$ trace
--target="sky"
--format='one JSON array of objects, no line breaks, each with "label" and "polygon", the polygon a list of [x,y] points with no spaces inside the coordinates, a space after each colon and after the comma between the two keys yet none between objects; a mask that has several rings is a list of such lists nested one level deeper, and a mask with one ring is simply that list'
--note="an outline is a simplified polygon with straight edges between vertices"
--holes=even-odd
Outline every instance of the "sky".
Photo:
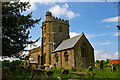
[{"label": "sky", "polygon": [[[41,29],[42,23],[45,19],[45,15],[47,11],[53,12],[52,13],[52,15],[56,17],[58,17],[65,20],[69,20],[70,28],[69,26],[70,37],[73,37],[78,35],[84,32],[89,41],[92,45],[94,49],[95,60],[100,60],[113,59],[117,59],[118,57],[118,36],[120,36],[120,32],[118,32],[116,25],[118,25],[118,19],[119,15],[118,14],[118,10],[117,3],[111,1],[114,1],[112,0],[108,0],[112,2],[104,2],[101,0],[99,2],[95,2],[95,0],[92,0],[92,2],[85,0],[85,2],[78,2],[75,0],[77,2],[70,2],[63,0],[66,2],[44,2],[43,0],[37,1],[39,0],[31,0],[30,5],[31,3],[31,8],[22,14],[27,14],[33,11],[33,19],[37,19],[41,18],[41,20],[38,25],[37,23],[35,26],[35,27],[30,30],[30,35],[33,37],[29,40],[35,40],[39,37],[41,38],[42,33]],[[41,45],[41,40],[34,44],[37,46],[29,45],[28,45],[27,49],[31,49],[37,47]]]}]

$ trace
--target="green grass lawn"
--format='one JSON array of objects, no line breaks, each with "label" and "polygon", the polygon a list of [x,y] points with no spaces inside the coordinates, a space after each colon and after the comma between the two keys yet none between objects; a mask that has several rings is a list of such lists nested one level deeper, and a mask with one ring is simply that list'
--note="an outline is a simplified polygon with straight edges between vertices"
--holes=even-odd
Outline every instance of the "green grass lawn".
[{"label": "green grass lawn", "polygon": [[[91,75],[82,75],[70,74],[71,73],[75,71],[78,72],[88,72],[88,69],[86,68],[81,68],[83,69],[77,68],[68,69],[69,71],[69,73],[68,75],[62,75],[62,70],[64,70],[64,68],[58,68],[50,70],[45,70],[45,72],[52,71],[55,73],[51,76],[49,76],[45,74],[44,75],[36,74],[35,73],[34,78],[41,78],[45,80],[46,79],[47,80],[49,78],[53,79],[52,80],[57,78],[58,76],[62,78],[63,79],[69,78],[69,79],[73,78],[71,79],[76,78],[119,78],[120,74],[119,75],[120,69],[118,66],[116,72],[112,72],[110,69],[112,68],[108,67],[103,67],[105,68],[101,70],[98,66],[98,68],[93,68],[93,74]],[[12,73],[12,77],[15,78],[30,78],[30,75],[32,71],[32,69],[24,69],[26,70],[13,71]]]}]

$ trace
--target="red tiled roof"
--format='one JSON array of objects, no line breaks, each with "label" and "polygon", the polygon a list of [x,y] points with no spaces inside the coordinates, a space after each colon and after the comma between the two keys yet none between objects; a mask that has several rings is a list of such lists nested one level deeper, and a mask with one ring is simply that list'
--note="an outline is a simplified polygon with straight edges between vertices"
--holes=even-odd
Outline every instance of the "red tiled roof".
[{"label": "red tiled roof", "polygon": [[109,65],[112,65],[112,63],[119,64],[120,64],[120,59],[113,59],[115,60],[110,60]]}]

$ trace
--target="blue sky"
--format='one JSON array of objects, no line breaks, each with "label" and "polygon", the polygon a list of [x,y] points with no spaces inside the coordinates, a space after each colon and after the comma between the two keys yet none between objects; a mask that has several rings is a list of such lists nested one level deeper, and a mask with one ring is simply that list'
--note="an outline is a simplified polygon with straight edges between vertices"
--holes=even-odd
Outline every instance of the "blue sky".
[{"label": "blue sky", "polygon": [[[24,14],[31,13],[29,12],[33,11],[33,17],[34,19],[39,18],[41,18],[41,20],[39,23],[39,25],[34,25],[36,26],[29,31],[31,31],[30,35],[33,37],[29,40],[35,40],[42,35],[41,30],[42,23],[45,19],[45,15],[47,11],[51,11],[53,16],[58,17],[62,19],[69,20],[70,28],[69,26],[70,36],[71,37],[81,34],[83,31],[84,33],[94,48],[95,60],[104,60],[108,58],[110,59],[114,59],[118,58],[118,30],[116,26],[118,23],[118,10],[117,3],[114,4],[113,2],[86,2],[88,1],[84,2],[52,2],[54,3],[48,2],[50,3],[42,2],[44,0],[35,0],[35,2],[31,2],[34,0],[31,0],[30,5],[31,3],[31,7],[30,9],[23,13]],[[40,41],[34,44],[38,46],[33,46],[28,45],[28,49],[31,49],[37,47],[41,45],[41,40],[38,40]]]}]

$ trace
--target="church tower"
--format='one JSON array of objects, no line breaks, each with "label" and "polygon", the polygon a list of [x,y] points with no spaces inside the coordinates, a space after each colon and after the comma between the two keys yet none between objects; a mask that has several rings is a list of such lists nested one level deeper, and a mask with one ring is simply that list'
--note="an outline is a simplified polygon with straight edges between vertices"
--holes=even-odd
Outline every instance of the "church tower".
[{"label": "church tower", "polygon": [[69,33],[69,22],[68,20],[64,20],[62,19],[61,21],[60,17],[58,20],[57,16],[55,19],[54,15],[53,17],[51,12],[50,12],[46,12],[46,19],[42,24],[42,42],[41,40],[42,44],[41,42],[42,46],[41,44],[42,50],[42,57],[43,61],[42,64],[49,65],[51,64],[51,54],[54,49],[64,40],[70,38]]}]

